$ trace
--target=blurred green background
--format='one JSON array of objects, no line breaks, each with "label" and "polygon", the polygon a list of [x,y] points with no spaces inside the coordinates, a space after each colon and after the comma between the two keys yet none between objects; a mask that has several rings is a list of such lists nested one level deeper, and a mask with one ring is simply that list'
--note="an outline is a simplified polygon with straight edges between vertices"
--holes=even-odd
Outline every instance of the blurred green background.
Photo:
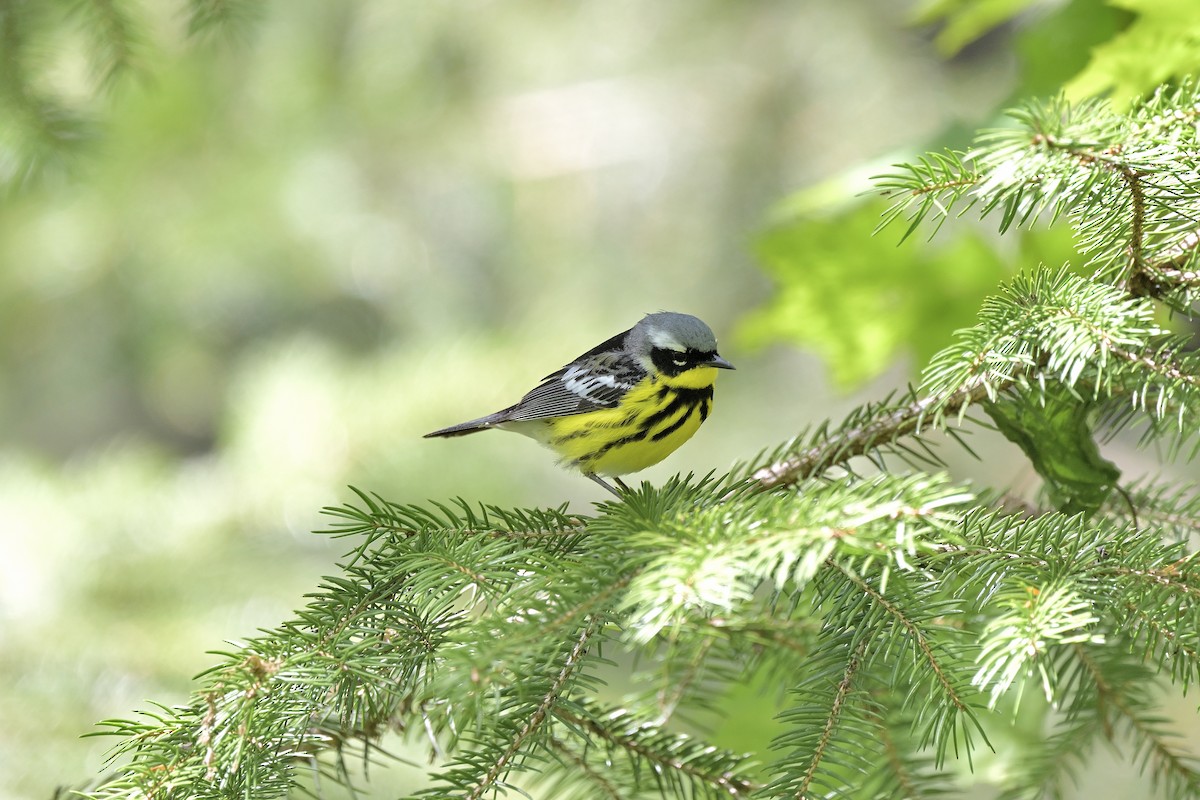
[{"label": "blurred green background", "polygon": [[[498,434],[445,441],[420,439],[421,433],[508,405],[544,374],[654,310],[688,311],[711,323],[738,372],[722,375],[715,415],[691,444],[641,477],[656,482],[675,472],[720,470],[906,380],[953,326],[971,321],[975,300],[1032,253],[1066,259],[1070,241],[1045,235],[1006,252],[976,232],[942,250],[870,235],[879,208],[854,217],[868,175],[931,146],[960,145],[1014,96],[1053,90],[1084,64],[1091,41],[1111,35],[1123,18],[1095,1],[1032,3],[1033,11],[956,51],[909,3],[886,0],[729,3],[712,0],[439,3],[384,0],[267,2],[233,31],[188,37],[182,0],[141,0],[131,71],[99,88],[79,21],[47,22],[38,80],[95,121],[65,165],[50,158],[22,181],[15,119],[0,117],[0,175],[12,189],[0,202],[0,787],[1,798],[41,798],[99,773],[109,741],[80,738],[97,720],[183,699],[211,649],[287,618],[347,546],[308,532],[324,525],[318,509],[352,500],[348,483],[401,502],[460,496],[491,503],[589,507],[601,490],[561,469],[531,441]],[[1006,443],[984,441],[985,467],[961,461],[962,472],[1029,486],[1033,475]],[[932,262],[957,303],[920,304],[920,273]],[[824,310],[820,331],[789,329]],[[806,349],[778,345],[781,337],[812,342]],[[876,324],[902,308],[903,325]],[[0,2],[0,26],[18,5]],[[746,743],[762,734],[750,716]]]}]

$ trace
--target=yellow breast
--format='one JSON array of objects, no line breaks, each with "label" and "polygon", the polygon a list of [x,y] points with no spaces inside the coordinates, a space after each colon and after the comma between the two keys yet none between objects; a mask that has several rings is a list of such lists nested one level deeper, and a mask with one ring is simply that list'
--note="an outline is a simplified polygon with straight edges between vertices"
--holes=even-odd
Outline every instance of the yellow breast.
[{"label": "yellow breast", "polygon": [[563,463],[589,473],[606,476],[623,475],[641,470],[659,462],[692,437],[711,411],[712,389],[717,370],[701,366],[676,377],[655,376],[646,378],[628,392],[617,406],[575,415],[538,420],[536,428],[528,422],[511,428],[539,440],[559,454]]}]

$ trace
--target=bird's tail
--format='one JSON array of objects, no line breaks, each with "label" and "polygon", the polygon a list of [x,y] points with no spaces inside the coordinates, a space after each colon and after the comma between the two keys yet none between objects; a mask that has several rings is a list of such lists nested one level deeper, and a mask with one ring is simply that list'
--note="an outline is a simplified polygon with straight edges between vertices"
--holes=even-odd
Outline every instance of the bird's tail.
[{"label": "bird's tail", "polygon": [[497,422],[503,421],[503,412],[499,412],[487,416],[454,425],[425,434],[423,438],[436,438],[461,436],[493,428]]}]

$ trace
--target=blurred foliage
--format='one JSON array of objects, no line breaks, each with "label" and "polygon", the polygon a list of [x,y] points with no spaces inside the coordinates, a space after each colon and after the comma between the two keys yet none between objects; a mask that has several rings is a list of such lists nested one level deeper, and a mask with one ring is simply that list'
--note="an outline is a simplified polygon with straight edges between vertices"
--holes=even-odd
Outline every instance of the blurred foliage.
[{"label": "blurred foliage", "polygon": [[[779,287],[769,305],[748,318],[741,329],[747,344],[759,345],[780,338],[820,352],[838,385],[850,387],[877,376],[907,351],[921,365],[948,340],[952,331],[970,324],[979,301],[994,290],[1006,274],[1005,264],[992,246],[976,235],[961,236],[950,245],[931,250],[897,247],[893,236],[872,236],[884,204],[874,202],[832,219],[799,219],[767,232],[757,243],[757,255]],[[914,285],[921,285],[921,292],[910,291]]]},{"label": "blurred foliage", "polygon": [[[851,178],[799,191],[778,205],[774,223],[760,237],[755,251],[777,289],[771,301],[747,320],[741,330],[747,344],[760,346],[774,340],[795,343],[821,354],[838,385],[850,389],[886,371],[898,355],[910,355],[914,370],[950,341],[950,333],[972,321],[976,304],[1013,270],[1013,263],[1030,263],[1030,257],[1055,266],[1067,262],[1076,251],[1070,236],[1061,232],[1022,231],[1017,252],[996,237],[968,228],[958,230],[938,245],[924,250],[897,249],[889,238],[871,237],[881,210],[876,204],[848,201],[848,195],[861,186]],[[1076,97],[1102,93],[1115,87],[1097,76],[1121,76],[1117,97],[1122,103],[1168,79],[1200,69],[1200,55],[1187,57],[1189,25],[1200,25],[1200,4],[1167,0],[1106,4],[1096,0],[930,0],[917,6],[912,19],[935,28],[934,42],[946,56],[955,56],[1010,27],[1020,76],[1014,95],[1054,95],[1065,82]],[[1162,60],[1149,38],[1170,28],[1179,39],[1166,49],[1173,56]],[[963,131],[943,130],[937,140],[954,147],[960,143]],[[1132,17],[1125,9],[1143,11],[1143,17]],[[1117,64],[1122,58],[1138,64]]]},{"label": "blurred foliage", "polygon": [[1122,106],[1162,84],[1200,71],[1200,6],[1190,0],[978,0],[926,0],[919,5],[913,18],[923,24],[941,24],[935,40],[941,52],[952,56],[1001,26],[1012,24],[1028,29],[1017,40],[1025,39],[1026,46],[1017,46],[1026,62],[1028,77],[1021,89],[1035,93],[1054,93],[1061,86],[1072,100],[1107,95]]},{"label": "blurred foliage", "polygon": [[[1013,36],[1014,48],[1019,57],[1021,77],[1014,93],[1014,99],[1025,97],[1050,97],[1061,91],[1064,84],[1079,74],[1092,63],[1095,48],[1114,39],[1130,23],[1128,14],[1101,0],[1068,0],[1033,16],[1031,24],[1018,27]],[[1156,86],[1156,82],[1144,85],[1143,90]]]},{"label": "blurred foliage", "polygon": [[[107,95],[121,79],[132,73],[145,76],[158,42],[154,30],[170,19],[134,2],[120,0],[5,0],[0,4],[0,191],[22,190],[54,174],[63,179],[63,172],[72,169],[79,155],[95,143]],[[189,37],[245,33],[247,25],[256,17],[264,0],[177,0],[169,5],[157,5],[156,12],[183,12],[184,26]]]},{"label": "blurred foliage", "polygon": [[784,221],[766,231],[757,242],[756,253],[777,287],[769,304],[746,317],[739,331],[746,346],[760,346],[773,341],[789,341],[821,354],[837,385],[849,390],[883,373],[902,356],[917,370],[950,341],[953,332],[973,323],[979,303],[1012,273],[1013,263],[1063,263],[1075,252],[1070,232],[1059,229],[1026,230],[1004,243],[980,226],[962,225],[927,248],[901,247],[895,232],[874,235],[887,204],[876,200],[830,213],[790,213],[803,197],[796,196],[783,209]]},{"label": "blurred foliage", "polygon": [[[922,363],[944,344],[953,330],[971,324],[978,301],[995,289],[1006,271],[996,252],[978,237],[967,236],[934,253],[898,247],[892,237],[873,237],[883,205],[870,203],[833,218],[799,219],[778,226],[759,238],[756,253],[778,287],[770,304],[749,317],[740,329],[747,345],[761,345],[776,340],[791,341],[820,353],[838,384],[848,388],[878,375],[907,349]],[[922,285],[923,292],[909,291],[916,281]]]},{"label": "blurred foliage", "polygon": [[1200,6],[1189,0],[1109,0],[1112,6],[1133,12],[1135,18],[1128,28],[1112,39],[1097,46],[1087,67],[1065,86],[1066,95],[1077,98],[1107,94],[1117,103],[1127,104],[1156,85],[1193,74],[1200,70]]},{"label": "blurred foliage", "polygon": [[934,40],[940,52],[947,57],[955,55],[990,31],[1033,7],[1052,5],[1046,0],[922,0],[917,6],[913,18],[919,24],[943,23]]}]

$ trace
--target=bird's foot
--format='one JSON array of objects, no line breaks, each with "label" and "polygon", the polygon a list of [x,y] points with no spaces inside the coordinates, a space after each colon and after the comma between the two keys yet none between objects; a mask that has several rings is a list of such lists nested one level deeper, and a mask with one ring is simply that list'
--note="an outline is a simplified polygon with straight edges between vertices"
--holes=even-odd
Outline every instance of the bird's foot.
[{"label": "bird's foot", "polygon": [[[583,473],[587,477],[603,487],[617,497],[622,499],[622,494],[616,488],[599,476],[593,473]],[[612,478],[623,491],[628,492],[629,488],[617,477]]]}]

